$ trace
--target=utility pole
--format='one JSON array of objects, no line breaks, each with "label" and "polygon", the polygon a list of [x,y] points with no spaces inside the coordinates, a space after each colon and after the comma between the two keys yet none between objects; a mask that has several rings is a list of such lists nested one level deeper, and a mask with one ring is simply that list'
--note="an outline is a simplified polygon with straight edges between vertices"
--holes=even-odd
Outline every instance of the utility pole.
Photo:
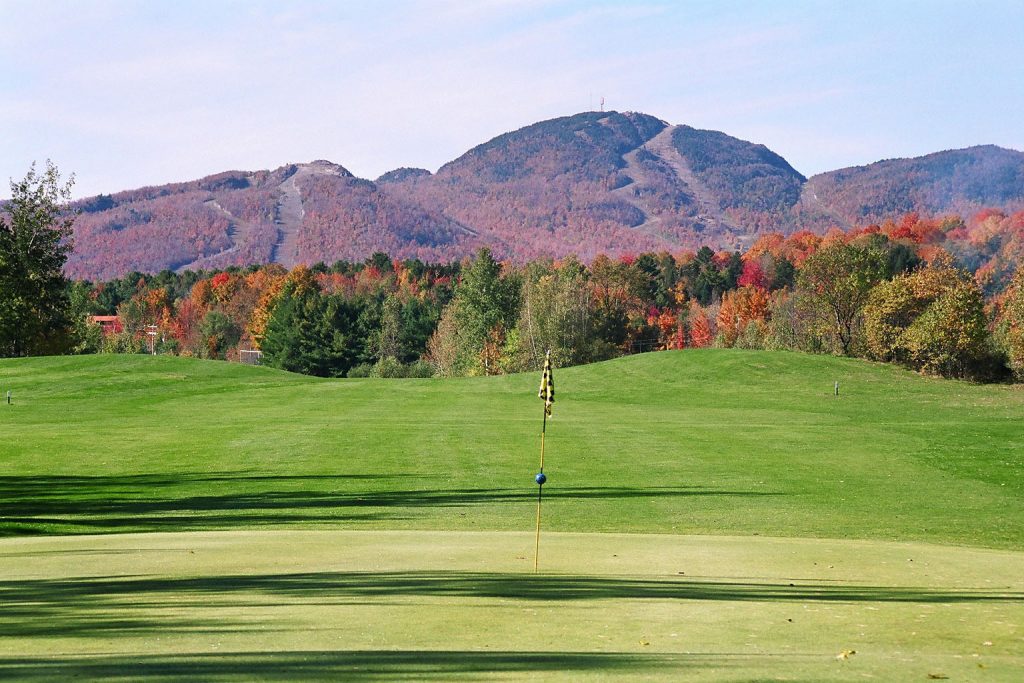
[{"label": "utility pole", "polygon": [[155,347],[158,326],[154,324],[152,325],[147,325],[147,331],[146,333],[149,337],[149,341],[150,351],[151,355],[156,355]]}]

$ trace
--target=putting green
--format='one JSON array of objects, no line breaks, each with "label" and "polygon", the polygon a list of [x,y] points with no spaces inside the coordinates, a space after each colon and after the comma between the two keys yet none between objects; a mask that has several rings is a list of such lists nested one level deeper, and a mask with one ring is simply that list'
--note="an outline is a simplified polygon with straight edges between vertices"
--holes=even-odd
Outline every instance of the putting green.
[{"label": "putting green", "polygon": [[540,575],[532,574],[533,534],[510,532],[250,530],[239,531],[0,539],[0,678],[52,680],[81,676],[92,679],[245,680],[264,678],[306,680],[345,676],[347,680],[564,678],[598,679],[622,676],[669,680],[920,680],[946,676],[956,680],[1018,681],[1024,668],[1024,552],[912,543],[751,537],[546,533],[542,538]]}]

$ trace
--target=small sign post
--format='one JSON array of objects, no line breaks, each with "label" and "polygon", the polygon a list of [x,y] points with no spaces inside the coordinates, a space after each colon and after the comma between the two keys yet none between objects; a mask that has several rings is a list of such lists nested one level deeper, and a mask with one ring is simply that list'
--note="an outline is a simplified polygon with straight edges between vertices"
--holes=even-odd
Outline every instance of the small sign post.
[{"label": "small sign post", "polygon": [[839,395],[839,384],[837,380],[834,385],[834,394],[837,398]]}]

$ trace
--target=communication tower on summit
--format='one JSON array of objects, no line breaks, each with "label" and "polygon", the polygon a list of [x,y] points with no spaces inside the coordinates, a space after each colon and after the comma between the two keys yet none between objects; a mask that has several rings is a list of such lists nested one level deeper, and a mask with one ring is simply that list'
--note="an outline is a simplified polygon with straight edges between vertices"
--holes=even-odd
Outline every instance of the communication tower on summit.
[{"label": "communication tower on summit", "polygon": [[602,112],[603,114],[604,108],[605,100],[604,96],[601,96],[600,101],[600,112]]}]

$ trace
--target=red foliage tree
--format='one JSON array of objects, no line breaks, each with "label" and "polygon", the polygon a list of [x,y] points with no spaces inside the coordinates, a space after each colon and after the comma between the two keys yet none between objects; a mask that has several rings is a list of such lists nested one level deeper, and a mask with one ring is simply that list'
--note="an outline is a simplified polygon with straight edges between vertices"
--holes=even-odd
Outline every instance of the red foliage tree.
[{"label": "red foliage tree", "polygon": [[713,333],[709,319],[703,308],[695,302],[691,306],[689,318],[690,324],[690,346],[694,348],[702,348],[710,346],[713,341]]},{"label": "red foliage tree", "polygon": [[753,259],[749,259],[744,262],[743,270],[736,283],[741,287],[748,286],[758,287],[766,290],[768,286],[768,281],[763,269],[758,261]]}]

